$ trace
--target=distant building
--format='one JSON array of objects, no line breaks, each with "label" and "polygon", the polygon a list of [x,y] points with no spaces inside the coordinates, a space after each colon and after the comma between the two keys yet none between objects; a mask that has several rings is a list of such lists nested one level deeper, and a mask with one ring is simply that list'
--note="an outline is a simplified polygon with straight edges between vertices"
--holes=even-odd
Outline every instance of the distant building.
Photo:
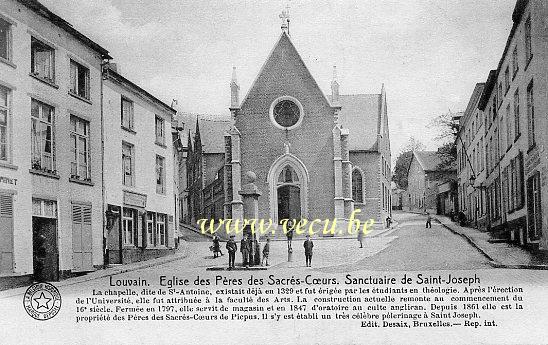
[{"label": "distant building", "polygon": [[458,202],[458,192],[457,181],[453,180],[451,180],[444,182],[440,182],[438,185],[437,208],[437,214],[452,216],[456,215],[459,211]]},{"label": "distant building", "polygon": [[173,143],[171,133],[172,118],[176,111],[118,73],[112,68],[106,68],[104,75],[103,101],[104,107],[105,139],[104,161],[105,199],[108,263],[120,264],[149,259],[171,253],[174,248],[174,234],[177,223],[175,213],[174,168]]},{"label": "distant building", "polygon": [[409,211],[420,212],[427,211],[431,213],[438,213],[438,199],[439,185],[452,180],[456,180],[456,169],[451,166],[444,168],[442,157],[437,151],[414,151],[409,166],[407,175],[408,181],[408,186],[407,193],[408,201],[405,209]]},{"label": "distant building", "polygon": [[456,142],[457,150],[457,165],[459,205],[459,209],[466,218],[465,222],[470,225],[482,228],[486,228],[487,224],[487,197],[485,185],[485,181],[487,175],[485,167],[485,145],[489,143],[484,142],[486,129],[483,112],[478,107],[483,92],[485,88],[486,83],[477,83],[470,98],[466,109],[459,122],[459,131]]},{"label": "distant building", "polygon": [[225,198],[224,189],[224,182],[225,150],[224,135],[229,127],[230,123],[227,119],[219,116],[213,116],[190,114],[183,114],[183,121],[189,126],[186,131],[187,139],[186,149],[187,153],[185,165],[186,179],[186,192],[182,201],[186,204],[182,222],[196,227],[198,219],[224,219],[224,209]]},{"label": "distant building", "polygon": [[[540,0],[517,0],[512,17],[513,23],[504,51],[497,68],[490,73],[477,106],[484,126],[483,137],[485,152],[485,178],[476,178],[474,185],[476,190],[485,191],[487,217],[485,224],[479,224],[481,228],[489,229],[496,237],[504,238],[534,249],[548,250],[548,188],[545,177],[548,172],[548,156],[545,151],[548,144],[548,119],[545,115],[548,111],[547,87],[548,71],[548,30],[544,22],[548,15],[548,2]],[[467,130],[460,131],[460,139],[465,143],[459,148],[460,166],[470,158],[471,138],[466,137]],[[470,189],[461,181],[459,185],[459,193],[466,193]]]},{"label": "distant building", "polygon": [[398,188],[396,183],[392,181],[391,186],[391,194],[392,210],[402,210],[403,208],[403,200],[406,195],[406,191],[404,189]]}]

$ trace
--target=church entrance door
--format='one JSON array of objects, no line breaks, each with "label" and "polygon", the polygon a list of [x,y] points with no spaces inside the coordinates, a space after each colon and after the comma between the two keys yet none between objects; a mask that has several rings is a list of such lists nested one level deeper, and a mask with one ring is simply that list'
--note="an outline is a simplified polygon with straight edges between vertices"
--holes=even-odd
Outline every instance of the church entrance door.
[{"label": "church entrance door", "polygon": [[301,216],[301,204],[300,187],[293,185],[284,185],[278,188],[278,218],[279,222],[285,219],[293,219],[300,220]]}]

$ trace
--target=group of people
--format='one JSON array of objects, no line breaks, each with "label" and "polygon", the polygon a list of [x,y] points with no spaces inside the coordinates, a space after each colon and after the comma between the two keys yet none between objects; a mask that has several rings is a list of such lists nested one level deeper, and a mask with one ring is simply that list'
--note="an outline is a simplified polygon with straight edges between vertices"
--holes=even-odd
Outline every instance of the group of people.
[{"label": "group of people", "polygon": [[[240,250],[242,257],[242,264],[246,269],[252,264],[257,264],[258,260],[261,266],[269,266],[270,242],[270,238],[266,238],[266,242],[262,247],[262,258],[260,258],[260,244],[257,238],[253,240],[245,234],[240,242]],[[226,243],[226,248],[228,253],[229,265],[229,269],[235,269],[235,258],[238,247],[235,239],[235,235],[231,235],[229,240]],[[306,267],[311,267],[313,248],[314,245],[308,234],[303,244],[305,256]],[[212,240],[213,244],[210,249],[213,251],[214,258],[224,255],[221,250],[220,240],[218,236],[214,235]],[[288,253],[292,253],[292,231],[291,234],[287,234]]]}]

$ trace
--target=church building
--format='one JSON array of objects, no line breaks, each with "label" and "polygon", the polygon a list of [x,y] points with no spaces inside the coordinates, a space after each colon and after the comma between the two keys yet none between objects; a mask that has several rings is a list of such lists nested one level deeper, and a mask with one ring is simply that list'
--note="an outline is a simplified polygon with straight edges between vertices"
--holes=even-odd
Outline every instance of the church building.
[{"label": "church building", "polygon": [[374,219],[378,227],[384,226],[384,221],[391,211],[390,181],[391,175],[391,159],[386,98],[384,84],[379,94],[340,95],[335,67],[331,84],[331,95],[324,94],[306,66],[292,42],[287,29],[287,25],[283,25],[281,35],[248,92],[240,103],[239,86],[234,69],[231,85],[231,125],[225,136],[225,164],[224,171],[225,217],[236,219],[243,218],[243,201],[239,193],[246,182],[246,172],[253,171],[257,177],[255,183],[261,192],[258,203],[259,218],[270,219],[277,225],[283,219],[336,219],[342,222],[348,220],[354,209],[360,209],[358,216],[361,220]]}]

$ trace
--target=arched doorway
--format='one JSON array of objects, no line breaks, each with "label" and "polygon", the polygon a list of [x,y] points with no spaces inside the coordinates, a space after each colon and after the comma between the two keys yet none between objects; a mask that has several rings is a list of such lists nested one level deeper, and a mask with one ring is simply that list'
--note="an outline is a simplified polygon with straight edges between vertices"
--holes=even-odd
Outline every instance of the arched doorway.
[{"label": "arched doorway", "polygon": [[301,205],[301,195],[300,180],[294,169],[288,164],[280,173],[277,180],[277,194],[278,216],[278,222],[284,219],[300,219],[302,214]]},{"label": "arched doorway", "polygon": [[270,217],[274,224],[280,224],[280,219],[297,219],[308,218],[308,202],[307,198],[308,192],[309,175],[307,169],[299,158],[287,152],[275,160],[269,170],[267,179],[269,184]]}]

